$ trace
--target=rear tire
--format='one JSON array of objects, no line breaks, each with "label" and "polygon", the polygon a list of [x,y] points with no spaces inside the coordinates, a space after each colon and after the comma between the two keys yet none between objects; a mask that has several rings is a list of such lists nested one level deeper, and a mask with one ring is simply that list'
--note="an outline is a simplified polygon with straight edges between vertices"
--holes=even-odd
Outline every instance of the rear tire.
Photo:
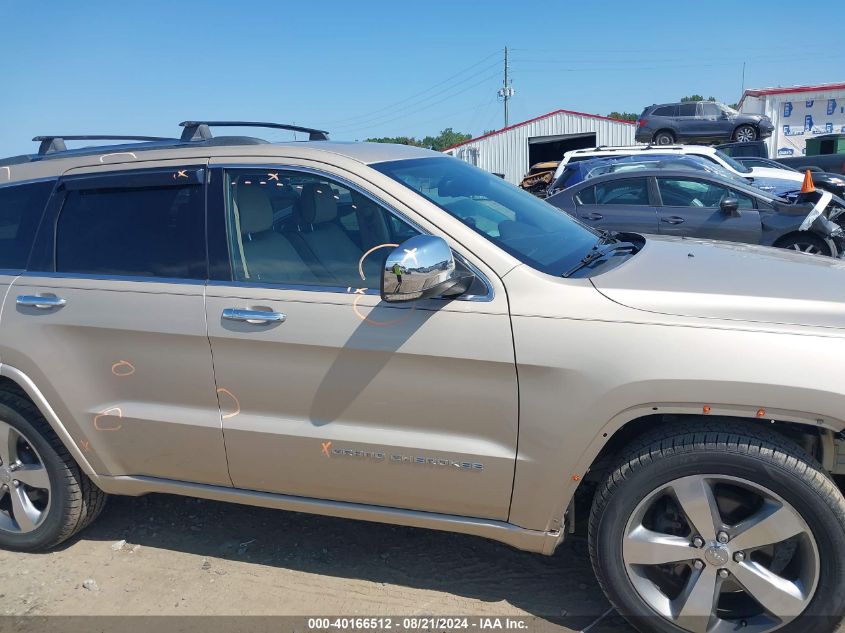
[{"label": "rear tire", "polygon": [[777,247],[789,250],[825,256],[832,256],[831,248],[824,240],[817,236],[805,231],[803,234],[789,236],[777,243]]},{"label": "rear tire", "polygon": [[589,550],[594,570],[604,591],[617,610],[639,630],[665,632],[730,630],[781,631],[785,633],[834,631],[845,609],[845,498],[821,467],[796,445],[769,430],[749,425],[744,428],[716,421],[673,425],[643,437],[634,445],[596,493],[589,523]]},{"label": "rear tire", "polygon": [[675,138],[674,134],[670,131],[665,130],[661,130],[654,135],[653,140],[654,145],[671,145],[675,143]]},{"label": "rear tire", "polygon": [[36,551],[48,549],[64,541],[89,525],[101,512],[108,496],[97,488],[81,470],[34,404],[17,391],[0,391],[0,508],[0,548],[22,551]]},{"label": "rear tire", "polygon": [[733,140],[737,142],[749,142],[756,141],[758,136],[757,131],[752,125],[741,125],[734,130]]}]

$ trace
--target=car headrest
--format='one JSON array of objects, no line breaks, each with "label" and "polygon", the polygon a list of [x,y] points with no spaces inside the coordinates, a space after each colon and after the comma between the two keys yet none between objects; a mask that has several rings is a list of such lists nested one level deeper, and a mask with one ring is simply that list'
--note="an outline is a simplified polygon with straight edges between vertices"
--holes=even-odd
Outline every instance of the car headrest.
[{"label": "car headrest", "polygon": [[326,183],[307,183],[301,190],[299,214],[302,222],[306,224],[316,224],[328,222],[335,220],[338,214],[337,200],[333,189]]},{"label": "car headrest", "polygon": [[272,205],[265,190],[260,185],[246,185],[242,183],[237,186],[235,200],[239,213],[241,233],[246,234],[257,233],[271,229],[273,222],[273,212]]}]

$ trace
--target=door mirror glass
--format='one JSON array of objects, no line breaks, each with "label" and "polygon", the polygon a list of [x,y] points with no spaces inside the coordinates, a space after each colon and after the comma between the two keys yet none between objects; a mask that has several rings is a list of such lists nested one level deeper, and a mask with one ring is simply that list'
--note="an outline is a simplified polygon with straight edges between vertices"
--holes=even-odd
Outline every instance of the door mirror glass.
[{"label": "door mirror glass", "polygon": [[441,295],[453,296],[465,292],[474,277],[458,274],[452,252],[445,240],[439,237],[427,235],[418,235],[403,242],[389,254],[382,269],[381,290],[381,298],[387,302],[399,302],[430,298]]},{"label": "door mirror glass", "polygon": [[722,199],[720,203],[720,207],[723,212],[728,215],[735,216],[740,216],[739,207],[739,203],[737,198],[728,196]]}]

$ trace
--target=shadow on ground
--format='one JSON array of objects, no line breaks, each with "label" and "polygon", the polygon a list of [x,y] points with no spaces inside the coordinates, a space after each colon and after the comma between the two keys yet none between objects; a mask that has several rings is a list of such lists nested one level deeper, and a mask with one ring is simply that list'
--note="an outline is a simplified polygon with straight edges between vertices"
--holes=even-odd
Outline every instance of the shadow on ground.
[{"label": "shadow on ground", "polygon": [[[342,578],[353,578],[450,593],[487,602],[506,602],[549,623],[577,630],[587,627],[609,609],[590,567],[585,538],[577,534],[566,540],[552,557],[519,551],[500,543],[464,535],[294,513],[165,495],[150,495],[138,498],[112,497],[101,518],[66,546],[78,539],[114,542],[122,539],[144,546]],[[597,631],[612,623],[605,620],[590,630]],[[619,620],[612,630],[626,630]]]}]

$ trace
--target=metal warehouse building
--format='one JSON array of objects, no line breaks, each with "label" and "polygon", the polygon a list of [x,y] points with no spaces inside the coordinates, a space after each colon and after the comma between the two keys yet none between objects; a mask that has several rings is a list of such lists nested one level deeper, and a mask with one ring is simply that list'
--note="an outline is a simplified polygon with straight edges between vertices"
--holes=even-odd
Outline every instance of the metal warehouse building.
[{"label": "metal warehouse building", "polygon": [[636,127],[634,123],[602,116],[561,109],[538,117],[497,130],[446,149],[444,152],[494,173],[503,174],[507,181],[517,184],[527,172],[530,166],[539,162],[560,160],[565,151],[600,145],[633,145]]},{"label": "metal warehouse building", "polygon": [[775,128],[771,137],[767,141],[770,157],[800,156],[805,152],[806,140],[818,135],[845,132],[845,83],[754,89],[745,90],[739,104],[739,108],[743,113],[766,114],[772,121]]}]

